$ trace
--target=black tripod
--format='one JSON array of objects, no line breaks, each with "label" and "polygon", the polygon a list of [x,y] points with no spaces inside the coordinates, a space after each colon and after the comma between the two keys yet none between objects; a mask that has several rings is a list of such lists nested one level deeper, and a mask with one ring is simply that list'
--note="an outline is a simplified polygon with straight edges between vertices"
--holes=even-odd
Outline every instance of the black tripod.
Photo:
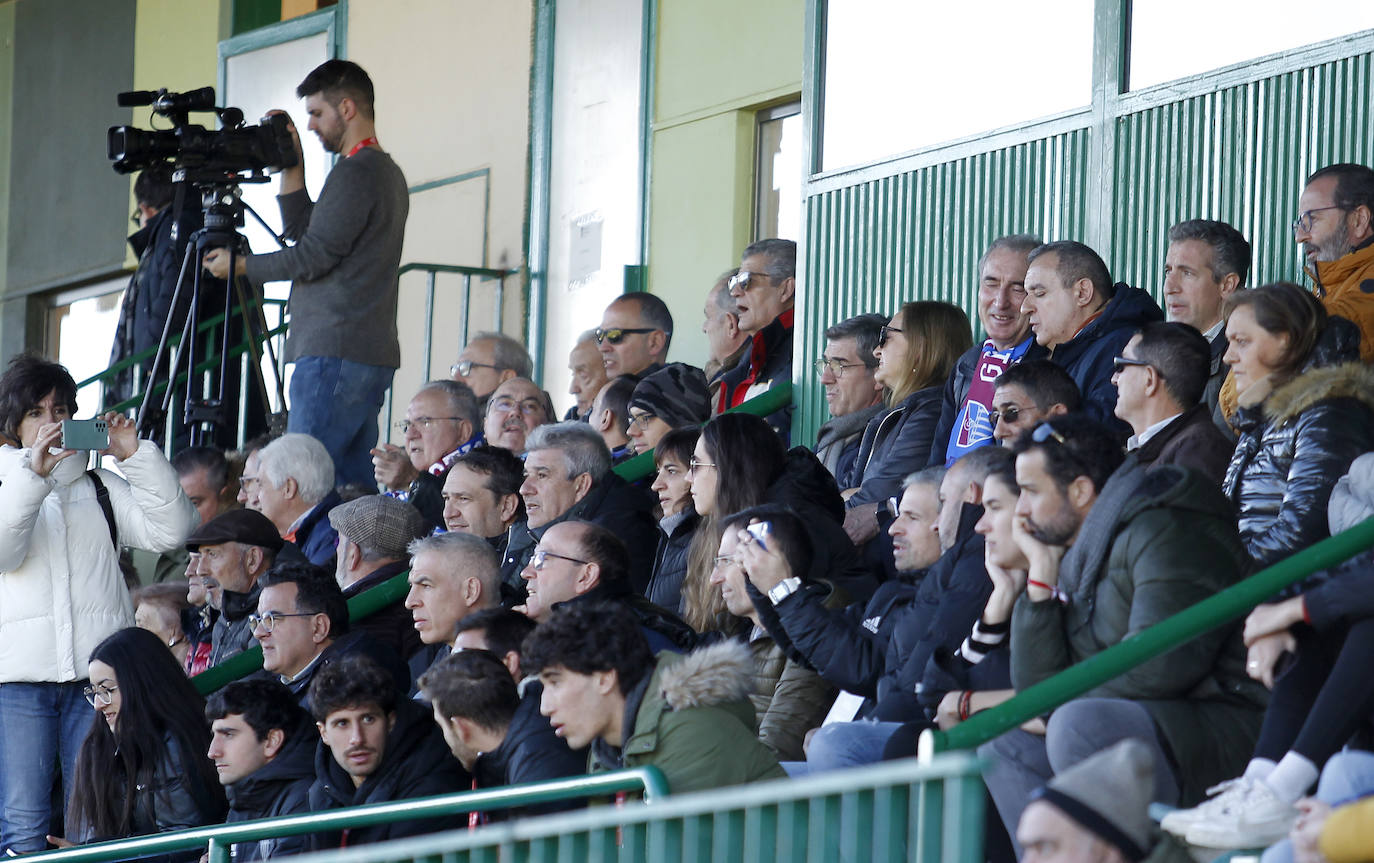
[{"label": "black tripod", "polygon": [[[262,306],[243,278],[233,276],[237,260],[249,253],[247,238],[237,229],[243,226],[245,205],[240,198],[238,183],[254,180],[218,172],[202,177],[181,170],[177,188],[177,211],[188,184],[196,187],[201,195],[205,225],[189,239],[160,340],[135,423],[141,436],[151,436],[165,420],[175,397],[177,375],[184,365],[186,383],[183,418],[189,430],[189,445],[216,445],[226,417],[227,400],[237,394],[227,392],[227,375],[235,301],[247,343],[252,377],[270,430],[279,433],[285,430],[285,395],[271,342],[265,337],[268,329]],[[203,262],[206,252],[221,247],[229,249],[229,288],[225,293],[218,362],[210,395],[197,396],[195,364],[199,339],[200,307],[205,273]],[[183,292],[189,289],[190,299],[175,356],[166,368],[165,387],[159,407],[154,408],[155,385],[162,371],[174,322]],[[275,387],[282,412],[272,413],[259,343],[265,344],[272,364]]]}]

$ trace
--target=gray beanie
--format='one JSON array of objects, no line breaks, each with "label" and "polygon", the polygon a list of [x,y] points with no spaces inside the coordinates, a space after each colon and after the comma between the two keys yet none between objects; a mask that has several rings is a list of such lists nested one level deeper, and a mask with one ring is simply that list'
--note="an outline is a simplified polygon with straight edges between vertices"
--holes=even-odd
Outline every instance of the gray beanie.
[{"label": "gray beanie", "polygon": [[1097,753],[1055,776],[1047,785],[1033,794],[1031,799],[1049,802],[1082,827],[1118,849],[1130,861],[1143,861],[1155,843],[1156,830],[1147,813],[1154,787],[1153,761],[1148,747],[1139,740],[1127,739]]},{"label": "gray beanie", "polygon": [[700,425],[710,419],[710,403],[708,386],[704,372],[700,369],[683,363],[672,363],[648,375],[636,385],[628,406],[656,416],[673,428]]}]

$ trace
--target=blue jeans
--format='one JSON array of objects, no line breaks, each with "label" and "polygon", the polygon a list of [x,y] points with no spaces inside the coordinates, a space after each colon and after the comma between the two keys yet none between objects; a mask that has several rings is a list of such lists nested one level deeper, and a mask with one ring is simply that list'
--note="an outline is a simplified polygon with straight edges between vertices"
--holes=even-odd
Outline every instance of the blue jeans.
[{"label": "blue jeans", "polygon": [[903,723],[859,720],[848,722],[838,722],[824,726],[813,735],[805,762],[783,762],[782,766],[791,777],[881,762],[886,742],[901,727]]},{"label": "blue jeans", "polygon": [[[1314,797],[1334,807],[1374,793],[1374,753],[1349,750],[1334,755],[1327,762],[1320,775]],[[1291,841],[1285,838],[1265,851],[1260,863],[1293,863],[1294,854]]]},{"label": "blue jeans", "polygon": [[64,799],[70,795],[76,759],[82,742],[98,716],[81,693],[86,681],[71,683],[0,683],[0,783],[0,848],[20,853],[40,851],[47,847],[46,836],[50,829],[52,792],[55,769],[60,764]]},{"label": "blue jeans", "polygon": [[290,386],[289,432],[309,434],[322,442],[334,460],[336,485],[359,483],[374,489],[376,485],[370,451],[378,442],[378,417],[394,372],[391,368],[358,363],[336,357],[307,356],[296,359]]}]

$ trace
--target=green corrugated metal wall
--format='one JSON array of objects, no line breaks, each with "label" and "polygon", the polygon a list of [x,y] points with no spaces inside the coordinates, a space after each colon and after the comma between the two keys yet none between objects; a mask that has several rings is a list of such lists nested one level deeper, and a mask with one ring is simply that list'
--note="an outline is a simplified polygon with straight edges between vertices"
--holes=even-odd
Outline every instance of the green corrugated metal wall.
[{"label": "green corrugated metal wall", "polygon": [[806,193],[805,331],[796,348],[799,403],[793,442],[810,443],[827,413],[811,364],[822,348],[825,325],[865,311],[893,312],[902,301],[940,298],[963,306],[975,320],[976,263],[984,247],[999,235],[1029,231],[1050,239],[1081,239],[1088,235],[1089,153],[1093,128],[1115,129],[1114,170],[1101,180],[1117,214],[1105,256],[1115,277],[1159,293],[1168,226],[1187,217],[1221,218],[1237,226],[1256,248],[1252,283],[1301,279],[1301,262],[1290,232],[1303,177],[1323,165],[1347,160],[1374,165],[1374,129],[1370,122],[1374,38],[1361,39],[1362,53],[1203,92],[1204,78],[1170,89],[1194,91],[1184,97],[1162,102],[1159,89],[1107,99],[1106,121],[1085,115],[1082,128],[877,179]]}]

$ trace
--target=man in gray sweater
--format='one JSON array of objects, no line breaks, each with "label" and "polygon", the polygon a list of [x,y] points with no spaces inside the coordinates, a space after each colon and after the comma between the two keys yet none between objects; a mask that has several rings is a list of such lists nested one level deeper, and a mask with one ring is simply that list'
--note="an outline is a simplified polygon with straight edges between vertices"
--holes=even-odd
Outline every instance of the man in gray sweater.
[{"label": "man in gray sweater", "polygon": [[[235,270],[255,284],[291,279],[291,324],[286,347],[286,359],[296,364],[290,388],[289,431],[309,434],[323,442],[334,460],[338,483],[374,484],[370,450],[377,442],[377,416],[400,358],[396,321],[398,270],[408,208],[408,190],[401,170],[379,145],[375,135],[372,82],[364,69],[349,61],[329,60],[312,71],[297,88],[310,116],[308,128],[316,133],[326,150],[342,156],[333,167],[316,203],[306,193],[303,162],[280,173],[279,203],[285,236],[295,244],[279,251],[238,258]],[[228,276],[228,252],[219,248],[206,255],[205,267],[219,278]],[[293,124],[290,129],[300,154],[299,138]]]}]

